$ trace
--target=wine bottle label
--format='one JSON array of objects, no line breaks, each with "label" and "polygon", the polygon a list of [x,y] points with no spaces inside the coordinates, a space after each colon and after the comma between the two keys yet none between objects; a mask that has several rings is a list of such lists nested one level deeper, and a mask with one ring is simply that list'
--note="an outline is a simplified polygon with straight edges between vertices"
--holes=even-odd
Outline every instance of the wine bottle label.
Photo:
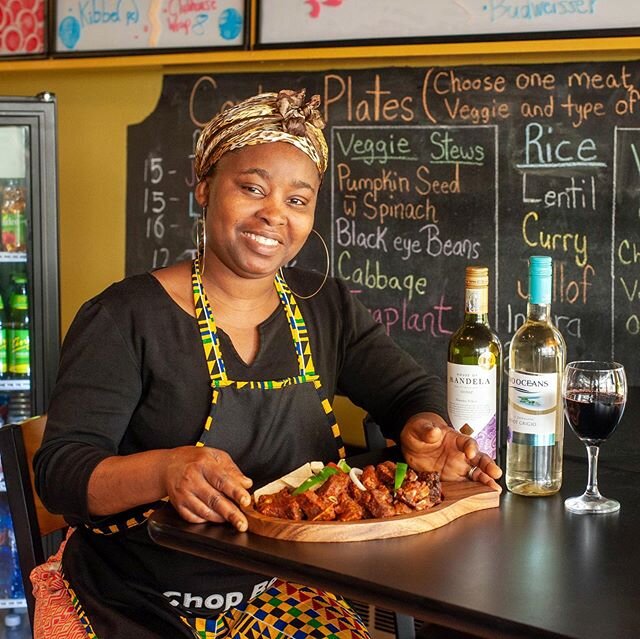
[{"label": "wine bottle label", "polygon": [[481,355],[479,365],[464,365],[451,363],[447,363],[447,404],[449,419],[455,429],[476,439],[481,452],[488,453],[494,460],[496,456],[496,434],[497,372],[495,356],[489,352]]},{"label": "wine bottle label", "polygon": [[558,373],[526,373],[510,369],[509,376],[508,401],[508,418],[509,438],[512,443],[534,446],[553,446],[556,442],[556,415],[558,408]]},{"label": "wine bottle label", "polygon": [[465,313],[482,314],[486,314],[488,311],[488,289],[486,288],[465,288]]}]

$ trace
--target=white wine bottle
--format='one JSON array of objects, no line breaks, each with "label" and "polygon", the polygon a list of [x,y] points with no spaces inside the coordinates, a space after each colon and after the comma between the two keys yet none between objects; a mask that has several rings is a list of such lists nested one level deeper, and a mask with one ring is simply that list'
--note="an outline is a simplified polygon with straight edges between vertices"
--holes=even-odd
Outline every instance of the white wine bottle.
[{"label": "white wine bottle", "polygon": [[566,346],[562,336],[551,320],[550,311],[552,284],[552,258],[545,256],[532,256],[529,261],[529,296],[526,320],[513,336],[509,349],[508,422],[506,469],[506,485],[511,492],[522,495],[539,496],[551,495],[559,491],[562,482],[563,416],[561,385],[565,361]]},{"label": "white wine bottle", "polygon": [[481,451],[496,459],[499,447],[500,397],[500,375],[502,356],[502,348],[499,338],[489,325],[488,314],[488,267],[466,267],[465,278],[465,313],[463,323],[450,339],[448,350],[447,377],[447,404],[449,420],[454,428],[475,438]]}]

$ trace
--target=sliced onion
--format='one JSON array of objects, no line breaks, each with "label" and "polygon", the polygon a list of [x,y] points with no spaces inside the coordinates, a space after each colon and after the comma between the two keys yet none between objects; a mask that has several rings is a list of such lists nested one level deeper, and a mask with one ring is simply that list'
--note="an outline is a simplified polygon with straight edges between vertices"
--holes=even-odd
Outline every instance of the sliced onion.
[{"label": "sliced onion", "polygon": [[359,478],[363,473],[362,469],[356,468],[351,468],[349,475],[350,478],[357,488],[364,491],[368,489],[362,483]]}]

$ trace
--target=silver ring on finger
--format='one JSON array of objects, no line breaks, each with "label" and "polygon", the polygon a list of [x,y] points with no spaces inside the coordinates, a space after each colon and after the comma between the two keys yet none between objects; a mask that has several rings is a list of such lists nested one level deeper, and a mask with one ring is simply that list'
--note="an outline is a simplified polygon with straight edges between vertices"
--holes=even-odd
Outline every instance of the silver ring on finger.
[{"label": "silver ring on finger", "polygon": [[472,481],[474,480],[473,476],[474,472],[479,468],[477,467],[479,466],[475,465],[471,467],[467,473],[467,478]]}]

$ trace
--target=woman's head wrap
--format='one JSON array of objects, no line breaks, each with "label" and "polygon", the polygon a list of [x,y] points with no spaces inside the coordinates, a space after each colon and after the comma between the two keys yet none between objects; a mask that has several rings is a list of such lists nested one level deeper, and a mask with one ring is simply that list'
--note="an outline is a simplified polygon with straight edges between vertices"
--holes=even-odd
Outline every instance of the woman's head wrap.
[{"label": "woman's head wrap", "polygon": [[216,116],[205,125],[197,142],[195,154],[195,170],[197,178],[201,180],[208,175],[213,167],[226,152],[246,146],[275,142],[285,142],[290,143],[310,157],[315,164],[322,178],[328,163],[328,149],[322,130],[325,124],[318,110],[320,103],[320,95],[314,95],[305,105],[305,90],[298,91],[282,90],[278,93],[263,93],[247,99],[229,108]]}]

